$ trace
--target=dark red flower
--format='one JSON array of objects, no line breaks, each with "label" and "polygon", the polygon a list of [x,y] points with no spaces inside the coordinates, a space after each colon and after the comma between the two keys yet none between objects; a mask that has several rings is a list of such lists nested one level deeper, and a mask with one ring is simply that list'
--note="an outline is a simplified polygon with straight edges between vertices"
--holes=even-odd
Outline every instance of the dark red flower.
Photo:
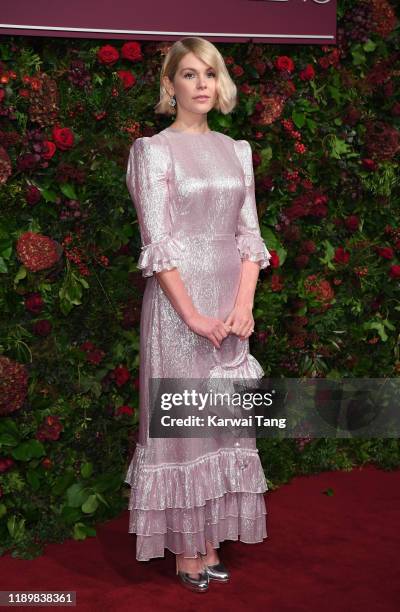
[{"label": "dark red flower", "polygon": [[43,300],[40,293],[36,292],[28,294],[25,298],[25,309],[34,314],[38,314],[42,311],[44,304]]},{"label": "dark red flower", "polygon": [[378,166],[378,164],[372,159],[368,158],[363,158],[365,159],[362,159],[362,166],[368,170],[373,171],[377,170]]},{"label": "dark red flower", "polygon": [[130,378],[130,374],[128,369],[124,366],[117,366],[113,371],[115,379],[116,385],[120,386],[124,385]]},{"label": "dark red flower", "polygon": [[45,319],[37,321],[36,321],[33,326],[33,333],[38,336],[43,336],[43,337],[47,336],[51,333],[52,329],[52,324],[49,320]]},{"label": "dark red flower", "polygon": [[335,251],[334,257],[333,260],[335,263],[346,264],[347,264],[350,258],[350,252],[346,250],[342,247],[338,247]]},{"label": "dark red flower", "polygon": [[47,148],[46,149],[43,153],[42,151],[42,157],[47,160],[47,159],[51,159],[54,155],[57,149],[55,143],[51,141],[47,140],[43,141],[43,145]]},{"label": "dark red flower", "polygon": [[275,61],[275,67],[280,71],[286,71],[290,73],[293,72],[295,65],[293,61],[290,57],[286,56],[278,56]]},{"label": "dark red flower", "polygon": [[308,81],[314,79],[315,75],[315,71],[312,65],[311,64],[307,64],[306,68],[301,71],[300,71],[299,75],[300,79],[304,81]]},{"label": "dark red flower", "polygon": [[124,86],[124,89],[130,89],[136,82],[136,78],[134,74],[130,71],[122,70],[116,71]]},{"label": "dark red flower", "polygon": [[271,257],[270,262],[270,266],[273,268],[278,268],[280,265],[280,259],[278,253],[274,250],[271,249],[270,251]]},{"label": "dark red flower", "polygon": [[97,365],[103,360],[105,356],[105,352],[100,349],[95,348],[87,353],[86,357],[88,362],[94,364],[92,365]]},{"label": "dark red flower", "polygon": [[105,65],[113,65],[119,58],[119,53],[117,49],[113,46],[108,44],[103,46],[98,50],[97,55],[99,62]]},{"label": "dark red flower", "polygon": [[359,226],[359,219],[356,215],[352,215],[348,217],[347,217],[344,222],[346,227],[349,231],[354,232],[358,230]]},{"label": "dark red flower", "polygon": [[74,141],[74,136],[72,131],[68,128],[62,128],[58,126],[55,126],[52,131],[52,135],[55,145],[56,143],[57,148],[63,151],[68,150],[73,147]]},{"label": "dark red flower", "polygon": [[40,201],[41,197],[41,193],[39,189],[34,185],[29,185],[26,190],[25,195],[26,202],[30,205],[34,205],[38,203]]},{"label": "dark red flower", "polygon": [[61,251],[58,247],[57,243],[49,237],[33,232],[23,232],[18,239],[16,249],[18,258],[29,270],[34,272],[50,268],[58,261]]},{"label": "dark red flower", "polygon": [[277,274],[273,274],[271,277],[271,290],[275,292],[278,292],[282,290],[284,286],[282,276],[281,276]]},{"label": "dark red flower", "polygon": [[377,247],[376,250],[377,254],[381,257],[388,260],[393,259],[394,255],[393,249],[390,247]]},{"label": "dark red flower", "polygon": [[130,61],[135,62],[142,60],[143,58],[140,43],[133,41],[131,42],[127,42],[122,46],[121,51],[121,57]]},{"label": "dark red flower", "polygon": [[121,415],[126,415],[130,416],[134,414],[134,409],[131,407],[127,405],[123,405],[116,409],[116,415],[120,416]]},{"label": "dark red flower", "polygon": [[392,265],[389,270],[389,274],[391,277],[392,278],[396,279],[400,278],[400,265]]},{"label": "dark red flower", "polygon": [[10,469],[14,464],[14,463],[13,459],[9,458],[0,458],[0,473],[3,473]]}]

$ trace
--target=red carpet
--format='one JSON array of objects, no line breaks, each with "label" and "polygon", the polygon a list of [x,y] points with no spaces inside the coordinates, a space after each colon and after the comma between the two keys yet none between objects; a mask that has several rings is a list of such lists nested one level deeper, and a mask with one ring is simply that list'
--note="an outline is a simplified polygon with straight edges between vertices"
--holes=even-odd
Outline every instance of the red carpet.
[{"label": "red carpet", "polygon": [[[400,602],[399,542],[400,508],[400,471],[385,472],[369,466],[349,472],[327,472],[313,476],[296,478],[292,483],[266,495],[268,538],[262,543],[252,545],[228,541],[221,544],[221,558],[231,570],[232,578],[228,584],[211,583],[209,592],[202,594],[191,593],[179,584],[174,572],[174,556],[167,551],[166,558],[137,563],[135,559],[135,536],[127,534],[128,512],[100,527],[96,538],[48,545],[43,556],[34,560],[15,560],[8,555],[0,559],[1,590],[76,590],[78,610],[123,612],[128,611],[174,611],[208,610],[219,611],[229,606],[230,610],[268,610],[272,612],[301,611],[390,612],[399,610]],[[332,497],[322,493],[329,488],[333,490]]]}]

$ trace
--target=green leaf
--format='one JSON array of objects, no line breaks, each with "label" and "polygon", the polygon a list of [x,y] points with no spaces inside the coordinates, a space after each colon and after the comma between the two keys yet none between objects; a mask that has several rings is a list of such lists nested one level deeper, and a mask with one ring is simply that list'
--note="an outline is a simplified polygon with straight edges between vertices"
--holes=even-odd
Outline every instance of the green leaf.
[{"label": "green leaf", "polygon": [[60,189],[63,194],[68,198],[72,200],[76,200],[78,199],[77,195],[75,191],[75,187],[73,184],[69,183],[64,183],[60,185]]},{"label": "green leaf", "polygon": [[374,52],[377,47],[376,43],[370,39],[368,39],[368,40],[363,46],[364,51],[369,52]]},{"label": "green leaf", "polygon": [[28,461],[34,458],[40,457],[45,455],[45,449],[42,443],[38,440],[30,440],[23,442],[13,449],[11,453],[12,457],[17,460],[24,461]]},{"label": "green leaf", "polygon": [[82,523],[76,523],[73,528],[73,538],[77,540],[85,540],[87,536],[86,531],[86,526]]},{"label": "green leaf", "polygon": [[11,434],[7,433],[4,433],[0,434],[0,447],[5,446],[15,446],[18,442],[18,438],[17,438]]},{"label": "green leaf", "polygon": [[93,464],[90,462],[85,462],[81,467],[81,474],[83,478],[88,478],[92,475],[93,471]]},{"label": "green leaf", "polygon": [[293,121],[298,128],[302,128],[304,126],[306,118],[305,117],[304,113],[299,112],[295,110],[292,113],[292,117]]},{"label": "green leaf", "polygon": [[98,507],[98,502],[96,494],[91,494],[88,498],[84,504],[82,504],[82,511],[87,514],[90,514],[96,511]]},{"label": "green leaf", "polygon": [[80,276],[79,281],[85,289],[89,289],[89,285],[85,278]]},{"label": "green leaf", "polygon": [[36,491],[40,488],[40,479],[36,471],[34,470],[28,470],[26,474],[26,477],[27,481],[30,485],[33,490]]},{"label": "green leaf", "polygon": [[59,196],[58,195],[54,190],[45,188],[41,190],[42,197],[43,197],[46,202],[49,202],[56,203]]},{"label": "green leaf", "polygon": [[19,281],[27,277],[27,271],[25,267],[25,266],[21,265],[17,273],[14,278],[14,285],[18,284]]},{"label": "green leaf", "polygon": [[353,49],[352,48],[351,53],[353,57],[353,61],[354,65],[359,66],[366,63],[366,57],[362,50],[363,49],[359,46]]},{"label": "green leaf", "polygon": [[75,475],[72,469],[69,470],[62,474],[56,481],[52,489],[53,494],[57,496],[62,494],[73,482],[75,478]]},{"label": "green leaf", "polygon": [[89,493],[86,487],[78,483],[76,483],[69,487],[67,491],[67,496],[68,504],[72,507],[79,507],[83,505],[89,496]]}]

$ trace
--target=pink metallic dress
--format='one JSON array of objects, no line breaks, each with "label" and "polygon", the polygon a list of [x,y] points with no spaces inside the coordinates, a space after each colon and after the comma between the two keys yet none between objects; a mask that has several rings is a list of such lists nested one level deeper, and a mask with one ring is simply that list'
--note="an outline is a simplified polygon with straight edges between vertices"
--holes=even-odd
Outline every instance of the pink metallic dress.
[{"label": "pink metallic dress", "polygon": [[260,542],[267,537],[265,494],[267,485],[254,438],[238,438],[226,433],[207,438],[149,438],[149,378],[260,378],[265,374],[260,364],[249,352],[249,342],[231,333],[224,339],[219,350],[208,339],[193,332],[180,317],[159,284],[154,272],[177,267],[195,307],[201,314],[225,319],[233,308],[240,282],[242,258],[257,262],[263,268],[267,267],[271,256],[260,234],[255,198],[252,151],[249,143],[215,131],[195,134],[169,127],[153,136],[137,138],[130,149],[126,180],[137,214],[143,246],[138,264],[147,280],[143,298],[140,329],[140,415],[139,440],[125,478],[131,488],[129,506],[130,514],[129,533],[136,533],[136,559],[142,561],[164,556],[166,547],[173,553],[195,558],[198,552],[206,554],[206,539],[217,549],[223,540],[239,540],[248,543]]}]

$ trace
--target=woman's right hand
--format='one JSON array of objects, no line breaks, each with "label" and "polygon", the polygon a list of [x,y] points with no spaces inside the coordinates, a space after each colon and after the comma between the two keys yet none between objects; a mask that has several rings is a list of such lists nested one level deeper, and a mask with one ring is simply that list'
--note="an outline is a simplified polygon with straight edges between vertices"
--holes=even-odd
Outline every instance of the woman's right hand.
[{"label": "woman's right hand", "polygon": [[207,316],[196,313],[189,318],[186,322],[189,328],[194,332],[209,339],[216,348],[220,348],[222,340],[229,335],[231,326],[226,325],[223,321],[217,318]]}]

